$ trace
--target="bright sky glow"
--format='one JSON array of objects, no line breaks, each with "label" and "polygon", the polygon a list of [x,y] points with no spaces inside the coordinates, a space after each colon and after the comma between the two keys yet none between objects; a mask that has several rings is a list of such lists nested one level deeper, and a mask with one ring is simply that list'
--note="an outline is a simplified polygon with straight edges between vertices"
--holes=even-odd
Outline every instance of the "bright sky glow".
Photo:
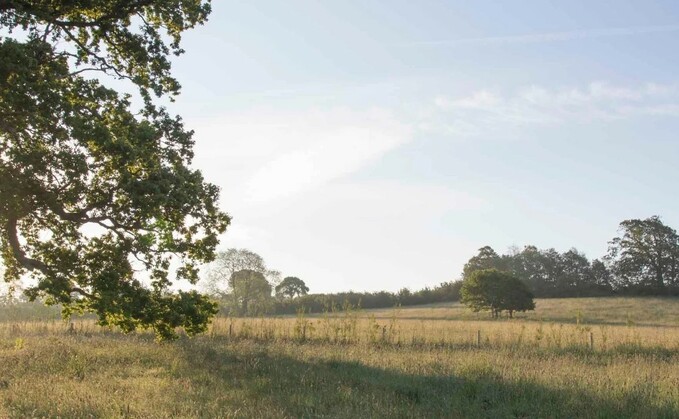
[{"label": "bright sky glow", "polygon": [[565,250],[574,246],[593,258],[602,256],[621,219],[661,215],[667,223],[679,229],[679,164],[679,4],[675,1],[536,1],[507,2],[491,1],[354,1],[333,2],[217,1],[210,22],[187,35],[184,46],[188,53],[175,61],[175,73],[185,87],[173,109],[196,131],[196,166],[223,189],[222,207],[235,217],[221,247],[246,247],[262,255],[271,267],[304,279],[314,292],[419,288],[459,277],[464,262],[485,244],[499,251],[528,244]]}]

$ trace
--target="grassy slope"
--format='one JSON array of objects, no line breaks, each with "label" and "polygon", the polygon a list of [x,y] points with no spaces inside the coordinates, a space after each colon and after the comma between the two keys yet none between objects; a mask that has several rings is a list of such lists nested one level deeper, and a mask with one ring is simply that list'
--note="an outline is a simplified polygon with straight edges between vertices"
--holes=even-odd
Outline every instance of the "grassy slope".
[{"label": "grassy slope", "polygon": [[[475,348],[471,346],[399,346],[361,343],[341,344],[314,342],[301,344],[288,341],[229,340],[225,335],[208,336],[162,345],[155,344],[148,335],[126,336],[89,328],[74,336],[65,333],[63,324],[0,326],[0,417],[418,417],[679,417],[679,334],[668,335],[667,348],[639,347],[590,352],[581,348],[498,345]],[[540,311],[550,304],[554,319],[575,320],[569,312],[579,305],[603,307],[600,321],[626,322],[626,312],[620,321],[610,311],[627,301],[639,320],[665,325],[673,324],[679,300],[652,300],[663,308],[655,313],[644,308],[651,301],[608,300],[584,300],[540,301]],[[436,317],[466,314],[456,306],[401,309],[399,317]],[[515,328],[528,323],[517,319]]]},{"label": "grassy slope", "polygon": [[[667,297],[602,297],[598,298],[580,298],[536,299],[536,310],[531,312],[519,313],[515,315],[519,319],[539,321],[538,320],[568,323],[574,323],[579,314],[582,322],[590,324],[624,324],[632,323],[638,325],[661,326],[679,326],[679,298]],[[399,318],[422,319],[479,320],[490,320],[488,313],[473,313],[459,303],[445,303],[432,305],[409,307],[402,308]],[[393,309],[386,310],[374,310],[368,311],[378,317],[386,318],[392,315]]]}]

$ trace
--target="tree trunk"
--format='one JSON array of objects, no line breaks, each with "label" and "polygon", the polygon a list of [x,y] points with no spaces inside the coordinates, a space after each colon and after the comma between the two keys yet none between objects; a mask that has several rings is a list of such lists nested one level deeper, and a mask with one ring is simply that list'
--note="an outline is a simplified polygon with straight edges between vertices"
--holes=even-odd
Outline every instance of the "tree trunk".
[{"label": "tree trunk", "polygon": [[660,289],[664,288],[664,284],[663,271],[662,273],[663,267],[661,266],[656,269],[656,277],[657,287]]}]

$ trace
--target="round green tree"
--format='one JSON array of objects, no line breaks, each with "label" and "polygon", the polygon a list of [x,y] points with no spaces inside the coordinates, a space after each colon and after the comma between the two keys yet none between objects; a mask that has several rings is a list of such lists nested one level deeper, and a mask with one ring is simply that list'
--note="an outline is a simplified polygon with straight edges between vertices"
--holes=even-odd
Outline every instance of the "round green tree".
[{"label": "round green tree", "polygon": [[606,259],[611,262],[611,269],[618,287],[623,288],[644,288],[651,292],[660,293],[666,292],[668,288],[679,288],[679,235],[676,230],[664,224],[659,216],[653,216],[646,219],[634,219],[626,220],[620,223],[621,236],[613,239],[609,244],[609,252]]},{"label": "round green tree", "polygon": [[535,309],[534,297],[523,281],[516,277],[511,275],[507,275],[501,284],[502,289],[501,294],[502,295],[500,309],[508,312],[509,318],[512,318],[515,311],[523,312]]},{"label": "round green tree", "polygon": [[272,286],[266,279],[262,272],[252,270],[248,269],[244,269],[233,273],[229,279],[230,294],[239,315],[255,315],[264,314],[268,309],[271,302],[272,294]]},{"label": "round green tree", "polygon": [[508,273],[493,269],[485,269],[471,272],[464,280],[460,290],[461,302],[476,312],[490,310],[493,318],[498,318],[502,311],[507,310],[511,318],[515,311],[524,311],[534,309],[533,295],[522,281]]},{"label": "round green tree", "polygon": [[293,298],[297,296],[306,295],[309,291],[309,289],[304,282],[304,281],[296,277],[285,277],[275,288],[276,294],[285,297],[289,298]]}]

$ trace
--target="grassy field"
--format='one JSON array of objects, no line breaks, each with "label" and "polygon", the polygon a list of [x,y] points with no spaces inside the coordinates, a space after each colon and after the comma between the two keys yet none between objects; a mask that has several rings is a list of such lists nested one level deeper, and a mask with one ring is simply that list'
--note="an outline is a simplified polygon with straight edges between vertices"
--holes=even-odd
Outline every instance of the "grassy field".
[{"label": "grassy field", "polygon": [[[663,297],[589,297],[591,298],[537,299],[535,311],[523,313],[516,313],[515,317],[526,320],[574,323],[579,318],[581,322],[592,324],[630,324],[656,326],[679,326],[679,298]],[[458,303],[443,303],[434,305],[421,306],[414,308],[408,308],[401,317],[413,319],[481,320],[491,320],[488,313],[474,313]],[[371,311],[378,317],[384,318],[392,315],[392,309]]]},{"label": "grassy field", "polygon": [[157,345],[150,334],[125,335],[96,327],[91,320],[76,320],[73,334],[63,322],[51,320],[26,321],[0,314],[0,390],[0,417],[131,417],[148,418],[181,417],[479,417],[495,418],[572,417],[618,418],[622,417],[679,418],[679,299],[639,299],[609,298],[603,299],[539,300],[537,311],[514,320],[489,321],[454,304],[393,310],[355,311],[310,317],[251,319],[217,319],[206,336]]}]

